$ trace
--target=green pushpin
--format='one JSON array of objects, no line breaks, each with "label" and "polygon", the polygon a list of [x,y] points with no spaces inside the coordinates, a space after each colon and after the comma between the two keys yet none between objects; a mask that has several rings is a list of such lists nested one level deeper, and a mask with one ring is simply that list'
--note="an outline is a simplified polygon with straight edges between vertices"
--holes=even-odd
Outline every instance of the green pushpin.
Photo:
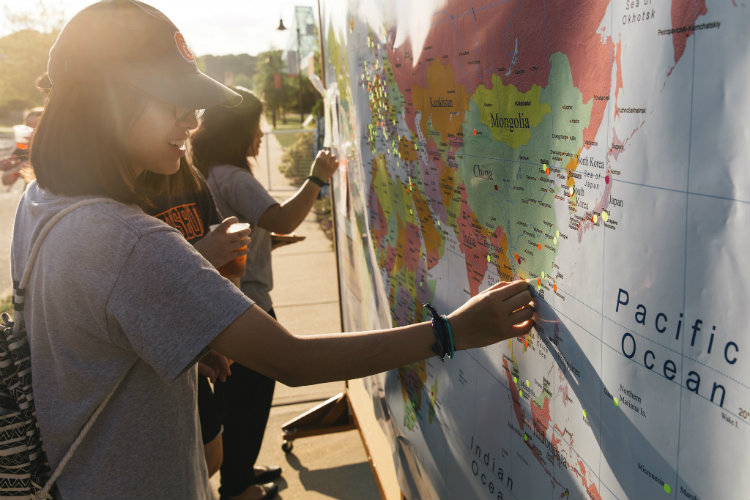
[{"label": "green pushpin", "polygon": [[583,411],[583,417],[586,418],[587,418],[587,413],[585,409]]},{"label": "green pushpin", "polygon": [[614,399],[614,405],[617,407],[619,407],[619,402],[617,397],[612,398]]},{"label": "green pushpin", "polygon": [[523,395],[523,394],[522,390],[519,390],[519,395],[522,399]]},{"label": "green pushpin", "polygon": [[527,379],[525,383],[527,387],[530,387],[530,381]]},{"label": "green pushpin", "polygon": [[528,439],[528,436],[525,432],[524,434],[524,439],[527,443]]},{"label": "green pushpin", "polygon": [[664,489],[667,494],[670,494],[671,492],[671,488],[669,484],[665,483],[664,485]]}]

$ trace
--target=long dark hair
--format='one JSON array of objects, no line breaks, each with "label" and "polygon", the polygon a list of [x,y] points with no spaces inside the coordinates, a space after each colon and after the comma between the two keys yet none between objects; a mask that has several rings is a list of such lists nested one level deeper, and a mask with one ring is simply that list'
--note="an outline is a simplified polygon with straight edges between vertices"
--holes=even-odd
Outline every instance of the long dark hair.
[{"label": "long dark hair", "polygon": [[54,86],[32,140],[30,160],[39,186],[53,193],[68,196],[106,196],[121,202],[146,207],[152,206],[151,200],[158,194],[201,188],[195,172],[188,162],[182,161],[178,172],[171,176],[145,172],[136,178],[127,149],[127,139],[129,131],[151,98],[148,94],[128,84],[111,82],[71,83],[60,82]]},{"label": "long dark hair", "polygon": [[199,126],[190,138],[190,146],[192,161],[196,168],[206,177],[213,166],[227,164],[250,169],[250,165],[247,157],[249,148],[253,141],[260,125],[260,119],[263,108],[262,101],[251,91],[242,87],[231,88],[243,97],[242,103],[234,108],[216,107],[206,109]]}]

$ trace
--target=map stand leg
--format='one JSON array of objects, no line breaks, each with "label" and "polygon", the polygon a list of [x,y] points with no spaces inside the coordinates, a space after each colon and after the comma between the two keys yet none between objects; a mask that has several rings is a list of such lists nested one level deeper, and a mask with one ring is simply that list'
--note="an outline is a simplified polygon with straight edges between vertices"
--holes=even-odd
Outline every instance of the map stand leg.
[{"label": "map stand leg", "polygon": [[345,391],[334,396],[282,425],[282,450],[287,453],[293,449],[293,440],[298,438],[321,435],[351,430],[357,428],[350,408],[348,395]]}]

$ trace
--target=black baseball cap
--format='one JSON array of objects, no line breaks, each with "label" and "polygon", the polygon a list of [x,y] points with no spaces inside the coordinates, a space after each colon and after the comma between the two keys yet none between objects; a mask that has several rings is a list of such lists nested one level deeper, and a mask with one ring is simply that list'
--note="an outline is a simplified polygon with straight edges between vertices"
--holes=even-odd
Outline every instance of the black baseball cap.
[{"label": "black baseball cap", "polygon": [[48,64],[48,75],[53,87],[57,82],[126,82],[165,102],[188,108],[201,109],[217,105],[233,106],[239,104],[243,97],[199,71],[194,57],[177,27],[159,10],[136,0],[103,0],[81,10],[65,25],[51,49]]}]

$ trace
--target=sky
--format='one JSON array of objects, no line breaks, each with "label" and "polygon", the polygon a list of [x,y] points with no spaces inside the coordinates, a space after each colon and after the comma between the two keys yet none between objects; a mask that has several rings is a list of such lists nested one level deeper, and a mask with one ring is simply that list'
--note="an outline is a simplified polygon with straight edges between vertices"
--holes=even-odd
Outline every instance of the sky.
[{"label": "sky", "polygon": [[[272,48],[285,48],[289,43],[290,29],[294,27],[294,5],[312,6],[317,17],[317,0],[147,0],[146,2],[160,10],[169,17],[181,31],[193,53],[199,56],[209,54],[217,55],[247,53],[254,55]],[[51,11],[61,13],[66,21],[81,9],[95,2],[91,0],[0,0],[0,37],[7,35],[11,31],[6,19],[6,12],[17,13],[32,12],[41,5],[48,5]],[[276,30],[282,17],[288,31],[280,32]]]}]

